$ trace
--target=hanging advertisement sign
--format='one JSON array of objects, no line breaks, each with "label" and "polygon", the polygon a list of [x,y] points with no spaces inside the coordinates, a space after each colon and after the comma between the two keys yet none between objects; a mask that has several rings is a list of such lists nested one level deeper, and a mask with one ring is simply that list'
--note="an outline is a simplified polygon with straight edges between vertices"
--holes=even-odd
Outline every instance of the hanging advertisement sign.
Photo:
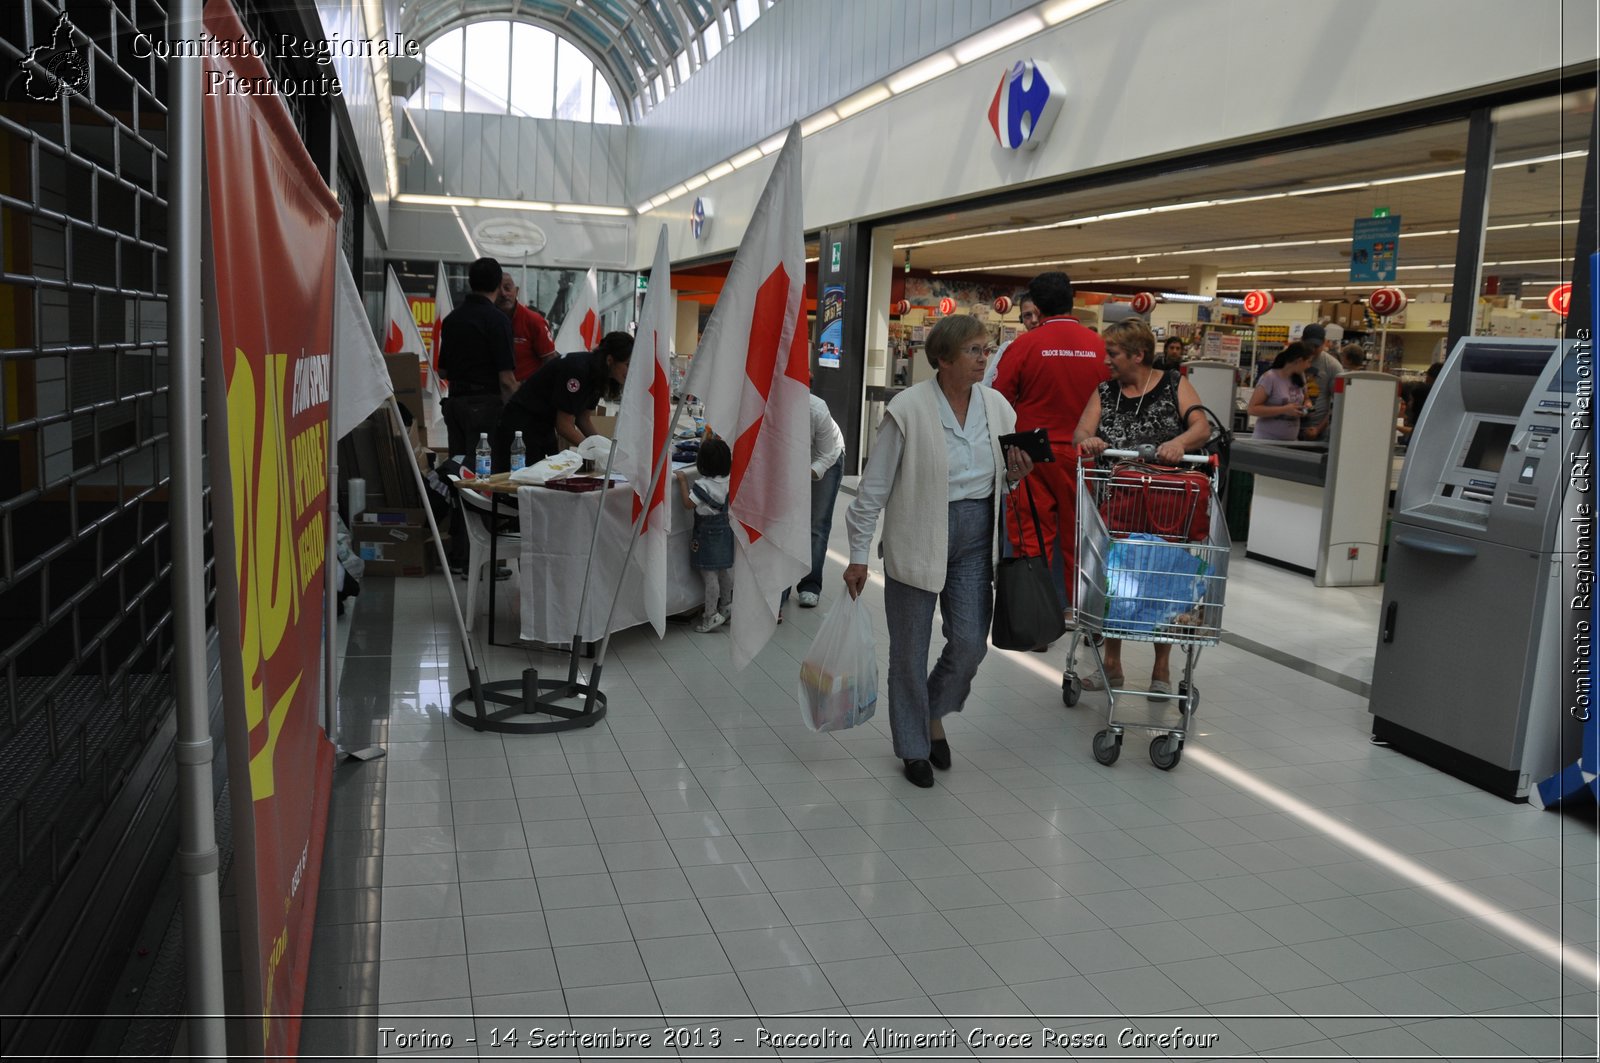
[{"label": "hanging advertisement sign", "polygon": [[436,302],[434,297],[407,296],[407,300],[414,320],[422,337],[426,355],[425,362],[431,366],[434,360],[434,348],[436,313]]},{"label": "hanging advertisement sign", "polygon": [[1398,249],[1401,215],[1354,219],[1349,280],[1353,283],[1392,283],[1397,279]]},{"label": "hanging advertisement sign", "polygon": [[820,368],[840,369],[843,338],[845,299],[845,288],[841,285],[830,285],[823,288],[817,308],[818,348],[817,364]]},{"label": "hanging advertisement sign", "polygon": [[[248,1041],[233,1053],[287,1059],[295,1055],[308,967],[334,753],[319,723],[319,665],[322,649],[334,272],[338,206],[305,150],[280,97],[219,91],[205,95],[203,104],[210,231],[207,342],[208,425],[217,573],[217,608],[234,832],[243,998]],[[266,78],[263,62],[247,49],[239,56],[206,55],[207,78],[217,71],[228,83]],[[206,5],[205,29],[214,39],[243,40],[248,36],[229,0],[212,0]]]}]

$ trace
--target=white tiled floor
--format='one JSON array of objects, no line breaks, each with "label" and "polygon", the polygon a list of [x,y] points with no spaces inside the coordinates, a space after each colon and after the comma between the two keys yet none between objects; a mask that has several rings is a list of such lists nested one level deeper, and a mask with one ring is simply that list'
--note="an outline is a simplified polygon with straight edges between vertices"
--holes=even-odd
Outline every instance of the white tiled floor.
[{"label": "white tiled floor", "polygon": [[[380,1000],[386,1015],[458,1015],[429,1022],[487,1042],[492,1027],[563,1026],[567,1015],[605,1016],[579,1028],[652,1028],[651,1015],[724,1016],[722,1054],[756,1054],[755,1027],[847,1031],[855,1047],[785,1052],[815,1058],[861,1054],[862,1031],[881,1024],[903,1032],[944,1029],[957,1016],[994,1016],[958,1028],[1106,1033],[1110,1047],[1086,1055],[1160,1056],[1164,1050],[1118,1048],[1119,1031],[1213,1031],[1210,1051],[1165,1049],[1167,1055],[1536,1058],[1594,1056],[1594,984],[1560,974],[1527,934],[1595,948],[1596,833],[1590,824],[1508,803],[1369,741],[1363,698],[1227,644],[1206,650],[1199,667],[1203,707],[1183,762],[1169,774],[1152,767],[1136,732],[1113,767],[1093,762],[1089,738],[1102,725],[1103,697],[1066,710],[1058,690],[1063,644],[1049,655],[990,652],[964,713],[947,724],[956,764],[925,792],[902,780],[882,716],[859,730],[816,736],[800,726],[794,691],[798,663],[836,590],[836,563],[819,610],[796,609],[750,669],[732,671],[725,634],[697,635],[676,624],[659,643],[644,628],[616,636],[604,674],[610,714],[594,729],[551,736],[482,735],[447,719],[448,694],[466,684],[442,580],[398,581],[382,896]],[[1237,559],[1224,627],[1364,682],[1370,677],[1378,590],[1313,590],[1308,579]],[[556,657],[490,647],[485,678],[512,679],[528,664],[560,668]],[[961,1045],[939,1055],[1016,1056],[1016,1051]],[[886,652],[880,588],[867,590]],[[782,1023],[750,1017],[822,1012],[829,1016]]]}]

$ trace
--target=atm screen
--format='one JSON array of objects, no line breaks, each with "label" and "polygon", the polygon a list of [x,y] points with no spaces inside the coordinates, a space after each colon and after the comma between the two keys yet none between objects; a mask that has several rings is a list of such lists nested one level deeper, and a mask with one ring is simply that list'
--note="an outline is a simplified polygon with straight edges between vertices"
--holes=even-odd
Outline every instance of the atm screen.
[{"label": "atm screen", "polygon": [[1465,467],[1485,473],[1498,473],[1501,469],[1504,456],[1513,434],[1514,424],[1501,422],[1481,421],[1476,425],[1463,462]]},{"label": "atm screen", "polygon": [[1583,352],[1580,358],[1580,351],[1574,348],[1565,358],[1552,389],[1567,394],[1572,394],[1577,391],[1580,378],[1586,378],[1592,374],[1583,370],[1581,363],[1589,358],[1589,353]]}]

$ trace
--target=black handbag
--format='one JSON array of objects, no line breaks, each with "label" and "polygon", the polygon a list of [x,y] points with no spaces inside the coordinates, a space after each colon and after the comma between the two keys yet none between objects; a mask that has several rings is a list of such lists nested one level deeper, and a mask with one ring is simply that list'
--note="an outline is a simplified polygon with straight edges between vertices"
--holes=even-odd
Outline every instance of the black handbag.
[{"label": "black handbag", "polygon": [[[997,648],[1007,650],[1026,650],[1043,649],[1066,632],[1065,618],[1046,556],[1002,557],[995,572],[995,602],[990,641]],[[1042,529],[1029,485],[1023,482],[1036,531],[1036,538],[1043,548]],[[1004,536],[1003,513],[999,533]]]}]

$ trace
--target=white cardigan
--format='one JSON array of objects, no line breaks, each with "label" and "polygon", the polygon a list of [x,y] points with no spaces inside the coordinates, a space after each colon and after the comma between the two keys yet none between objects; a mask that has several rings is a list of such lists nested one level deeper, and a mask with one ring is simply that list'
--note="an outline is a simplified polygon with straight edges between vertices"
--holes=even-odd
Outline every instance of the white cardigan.
[{"label": "white cardigan", "polygon": [[[938,406],[937,381],[929,380],[904,390],[889,403],[885,414],[902,436],[899,460],[888,472],[889,488],[883,505],[884,525],[880,548],[887,576],[922,590],[937,592],[944,588],[948,555],[949,458]],[[1015,413],[1009,403],[995,390],[976,384],[972,392],[983,401],[990,432],[996,485],[1005,484],[1006,469],[997,436],[1015,431]],[[874,453],[863,476],[861,493],[850,508],[849,521],[853,531],[863,527],[869,530],[877,523],[877,501],[867,487],[881,459],[893,455]]]}]

